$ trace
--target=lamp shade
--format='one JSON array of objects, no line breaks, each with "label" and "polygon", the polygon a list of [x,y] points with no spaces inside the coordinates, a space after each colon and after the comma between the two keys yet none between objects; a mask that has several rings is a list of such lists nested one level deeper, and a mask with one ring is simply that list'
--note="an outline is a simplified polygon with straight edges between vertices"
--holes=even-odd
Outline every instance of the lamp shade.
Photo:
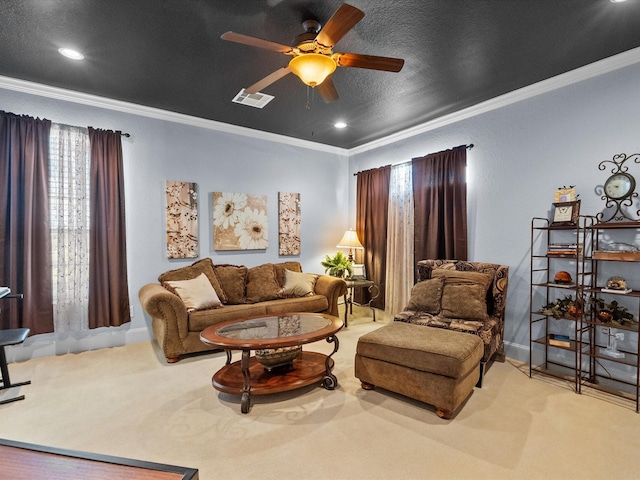
[{"label": "lamp shade", "polygon": [[356,232],[353,230],[347,230],[337,246],[337,248],[347,248],[351,249],[355,248],[362,249],[364,248],[361,243],[358,237]]},{"label": "lamp shade", "polygon": [[309,53],[297,56],[292,59],[289,64],[289,69],[306,84],[312,87],[319,85],[330,75],[336,70],[336,62],[328,56],[315,53]]}]

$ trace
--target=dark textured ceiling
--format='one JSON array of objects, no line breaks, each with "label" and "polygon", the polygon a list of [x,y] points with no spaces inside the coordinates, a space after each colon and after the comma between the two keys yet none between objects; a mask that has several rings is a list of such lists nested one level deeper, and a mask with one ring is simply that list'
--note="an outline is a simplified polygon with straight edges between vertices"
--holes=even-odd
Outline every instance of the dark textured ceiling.
[{"label": "dark textured ceiling", "polygon": [[[290,56],[220,40],[222,32],[233,31],[289,45],[294,37],[303,31],[301,24],[306,18],[326,22],[342,1],[251,0],[1,0],[0,5],[0,75],[139,104],[249,128],[345,148],[352,148],[633,48],[640,47],[640,0],[613,5],[609,0],[412,0],[392,1],[350,0],[367,15],[337,43],[335,51],[405,58],[404,69],[398,73],[339,67],[332,77],[341,99],[325,105],[315,91],[307,88],[298,78],[290,74],[262,91],[276,98],[262,110],[230,102],[242,87],[247,87],[288,62]],[[66,45],[84,52],[86,59],[78,63],[61,57],[56,50]],[[340,131],[332,127],[336,120],[345,120],[350,126]]]}]

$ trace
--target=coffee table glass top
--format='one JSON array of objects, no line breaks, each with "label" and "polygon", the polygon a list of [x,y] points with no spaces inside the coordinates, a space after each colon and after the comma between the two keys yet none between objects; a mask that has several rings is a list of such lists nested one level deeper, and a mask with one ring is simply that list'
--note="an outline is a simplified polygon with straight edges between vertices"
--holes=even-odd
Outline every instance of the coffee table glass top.
[{"label": "coffee table glass top", "polygon": [[202,332],[201,339],[207,343],[216,344],[224,348],[238,347],[243,348],[265,348],[264,345],[282,346],[309,343],[317,339],[323,339],[341,329],[344,323],[339,318],[324,314],[310,313],[292,313],[280,315],[252,317],[243,320],[226,322],[222,324],[209,327]]},{"label": "coffee table glass top", "polygon": [[246,320],[221,327],[216,331],[217,335],[227,338],[240,339],[273,339],[308,334],[322,329],[332,324],[331,319],[323,317],[298,314],[288,315],[264,317]]}]

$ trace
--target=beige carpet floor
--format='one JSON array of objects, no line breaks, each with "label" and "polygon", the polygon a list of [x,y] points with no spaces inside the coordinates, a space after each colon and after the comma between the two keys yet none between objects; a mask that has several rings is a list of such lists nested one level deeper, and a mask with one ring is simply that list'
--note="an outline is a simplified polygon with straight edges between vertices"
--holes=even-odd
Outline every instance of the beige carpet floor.
[{"label": "beige carpet floor", "polygon": [[[566,383],[544,377],[528,378],[528,367],[509,360],[491,366],[482,389],[476,389],[454,420],[438,419],[432,407],[383,390],[363,391],[353,373],[353,360],[357,338],[389,321],[379,311],[379,322],[373,323],[364,308],[339,335],[340,346],[334,371],[341,385],[333,392],[314,386],[283,394],[256,397],[250,414],[240,414],[239,398],[219,393],[211,387],[211,375],[225,363],[222,352],[189,358],[167,366],[155,344],[146,342],[108,349],[30,360],[9,365],[13,382],[31,379],[33,384],[0,394],[0,399],[20,393],[27,394],[24,401],[0,406],[0,437],[24,442],[197,468],[202,480],[247,478],[278,479],[626,479],[640,478],[637,454],[640,449],[640,417],[631,404],[591,393],[575,394]],[[304,348],[328,353],[333,346],[320,341]]]}]

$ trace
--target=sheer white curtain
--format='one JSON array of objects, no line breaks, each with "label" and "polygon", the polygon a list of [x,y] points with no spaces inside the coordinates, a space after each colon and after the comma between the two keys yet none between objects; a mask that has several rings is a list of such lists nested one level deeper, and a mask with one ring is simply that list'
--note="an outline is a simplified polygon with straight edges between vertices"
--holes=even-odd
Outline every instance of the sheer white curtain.
[{"label": "sheer white curtain", "polygon": [[406,305],[409,299],[414,277],[413,253],[414,249],[413,236],[414,216],[412,178],[412,166],[409,162],[401,164],[392,167],[390,181],[388,218],[386,304],[385,311],[391,314],[399,313]]},{"label": "sheer white curtain", "polygon": [[89,198],[90,148],[88,132],[85,128],[56,124],[52,124],[50,136],[50,170],[49,175],[51,222],[53,299],[54,303],[54,331],[59,332],[70,332],[88,329],[89,254],[89,229],[90,223]]}]

